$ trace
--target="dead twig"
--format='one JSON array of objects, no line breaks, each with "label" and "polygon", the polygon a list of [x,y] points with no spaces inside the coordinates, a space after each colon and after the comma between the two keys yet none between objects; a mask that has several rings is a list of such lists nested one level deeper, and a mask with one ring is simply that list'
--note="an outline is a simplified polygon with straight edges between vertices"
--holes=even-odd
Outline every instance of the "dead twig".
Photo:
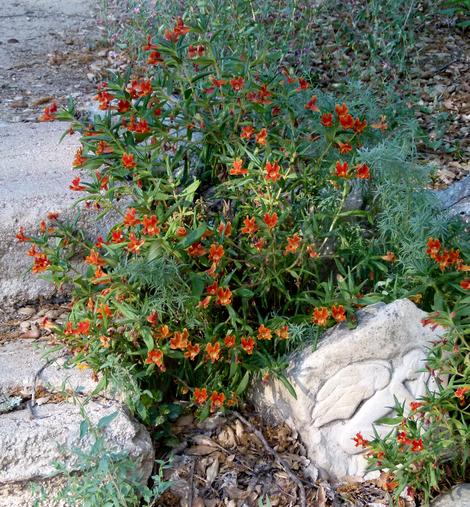
[{"label": "dead twig", "polygon": [[240,420],[260,441],[263,445],[265,449],[275,460],[279,464],[280,464],[289,477],[296,485],[298,489],[300,497],[300,503],[301,507],[307,507],[305,490],[301,480],[293,473],[286,461],[282,459],[278,453],[271,447],[264,436],[261,431],[256,428],[246,419],[242,415],[236,411],[233,411],[234,416]]}]

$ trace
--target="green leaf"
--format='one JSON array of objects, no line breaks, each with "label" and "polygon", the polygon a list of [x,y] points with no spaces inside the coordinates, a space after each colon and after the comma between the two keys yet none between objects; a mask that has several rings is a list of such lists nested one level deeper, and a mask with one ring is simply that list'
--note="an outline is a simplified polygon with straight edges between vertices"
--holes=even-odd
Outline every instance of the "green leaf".
[{"label": "green leaf", "polygon": [[180,249],[185,249],[187,248],[200,239],[206,231],[207,229],[207,225],[208,224],[204,223],[198,227],[190,232],[179,245]]},{"label": "green leaf", "polygon": [[117,411],[114,412],[101,418],[98,422],[98,428],[103,429],[105,428],[117,417],[118,413]]},{"label": "green leaf", "polygon": [[236,393],[237,395],[241,395],[245,390],[248,384],[250,376],[250,371],[246,371],[246,372],[239,385],[237,389],[236,388]]},{"label": "green leaf", "polygon": [[236,295],[245,298],[250,298],[254,296],[255,295],[254,292],[249,289],[245,288],[240,288],[234,291],[235,296]]}]

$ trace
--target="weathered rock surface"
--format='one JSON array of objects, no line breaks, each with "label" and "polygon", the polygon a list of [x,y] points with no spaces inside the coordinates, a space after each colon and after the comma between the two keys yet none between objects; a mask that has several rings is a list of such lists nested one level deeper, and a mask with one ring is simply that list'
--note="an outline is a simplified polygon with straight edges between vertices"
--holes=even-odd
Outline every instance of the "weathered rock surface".
[{"label": "weathered rock surface", "polygon": [[[344,325],[338,325],[326,334],[316,351],[307,348],[291,357],[287,377],[296,391],[297,399],[292,397],[282,383],[274,379],[266,384],[260,384],[253,390],[252,397],[258,411],[267,417],[279,421],[283,421],[299,432],[312,462],[322,470],[324,475],[334,480],[353,478],[360,480],[364,476],[366,463],[360,448],[356,448],[352,439],[358,431],[366,438],[372,437],[373,422],[389,414],[396,398],[401,402],[414,400],[425,392],[427,386],[432,388],[433,384],[428,374],[418,372],[424,367],[427,347],[440,335],[440,327],[434,331],[420,323],[426,314],[417,308],[411,301],[405,299],[396,301],[389,305],[381,304],[372,305],[358,312],[358,327],[351,331]],[[377,428],[384,431],[388,428]]]},{"label": "weathered rock surface", "polygon": [[[80,424],[83,419],[79,409],[81,404],[92,424],[96,424],[101,418],[116,412],[118,414],[105,430],[105,436],[110,448],[128,453],[135,461],[136,469],[144,482],[151,475],[154,461],[154,452],[150,437],[145,427],[131,418],[122,404],[114,399],[83,397],[85,393],[91,395],[97,384],[86,370],[68,369],[61,366],[62,358],[46,367],[38,376],[36,387],[47,389],[47,394],[41,394],[32,410],[24,402],[31,394],[35,375],[47,361],[42,358],[47,347],[40,341],[35,344],[42,347],[37,349],[31,341],[19,340],[0,346],[0,396],[3,400],[3,407],[10,397],[24,401],[19,404],[13,404],[10,410],[0,410],[0,507],[28,507],[33,505],[31,490],[32,485],[41,485],[53,491],[60,483],[60,476],[51,481],[50,476],[54,470],[50,463],[57,461],[64,463],[73,471],[74,459],[66,452],[72,447],[89,445],[86,440],[79,440]],[[53,396],[64,391],[73,392],[73,397]],[[61,354],[54,352],[53,357]]]},{"label": "weathered rock surface", "polygon": [[465,483],[455,487],[449,492],[438,497],[431,503],[432,507],[466,507],[470,506],[470,483]]},{"label": "weathered rock surface", "polygon": [[451,185],[446,190],[438,191],[436,193],[445,209],[449,211],[450,215],[460,217],[463,222],[470,225],[470,174],[461,180]]}]

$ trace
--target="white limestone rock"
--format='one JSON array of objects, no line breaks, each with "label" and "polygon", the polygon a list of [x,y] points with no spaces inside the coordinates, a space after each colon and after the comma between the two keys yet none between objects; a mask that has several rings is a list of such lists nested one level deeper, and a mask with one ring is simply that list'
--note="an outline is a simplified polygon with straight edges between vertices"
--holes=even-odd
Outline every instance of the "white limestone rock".
[{"label": "white limestone rock", "polygon": [[465,483],[454,487],[450,492],[441,495],[434,500],[431,504],[432,507],[466,507],[470,506],[470,483]]},{"label": "white limestone rock", "polygon": [[[374,421],[390,414],[396,397],[400,402],[410,402],[436,386],[427,372],[419,372],[425,365],[426,351],[442,333],[442,327],[433,331],[428,327],[423,327],[421,320],[427,315],[408,300],[402,299],[387,305],[381,303],[369,306],[358,312],[358,327],[350,331],[343,323],[328,331],[315,352],[309,347],[292,356],[287,373],[288,379],[296,391],[297,399],[291,396],[283,384],[275,379],[267,383],[260,383],[252,390],[252,399],[259,412],[272,420],[285,422],[298,431],[307,449],[309,457],[322,471],[323,475],[333,480],[355,479],[360,480],[364,477],[366,461],[352,439],[358,431],[366,438],[372,438]],[[385,432],[391,428],[384,427],[377,430]]]}]

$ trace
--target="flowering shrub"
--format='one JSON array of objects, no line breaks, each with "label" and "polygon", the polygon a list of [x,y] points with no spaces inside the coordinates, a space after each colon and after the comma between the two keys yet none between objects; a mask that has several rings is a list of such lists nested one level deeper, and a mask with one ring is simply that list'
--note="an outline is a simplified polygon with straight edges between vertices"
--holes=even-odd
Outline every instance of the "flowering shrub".
[{"label": "flowering shrub", "polygon": [[[157,424],[176,414],[176,406],[164,403],[177,397],[188,397],[202,415],[237,403],[253,375],[275,374],[290,388],[282,374],[283,356],[298,329],[322,329],[337,322],[354,321],[353,308],[369,301],[363,297],[396,260],[392,247],[374,239],[374,216],[366,206],[374,185],[374,168],[361,159],[368,146],[375,146],[387,127],[386,118],[370,118],[365,107],[357,109],[314,93],[308,80],[255,55],[219,49],[215,35],[206,32],[203,18],[190,24],[180,18],[159,37],[149,38],[143,49],[147,55],[147,71],[140,76],[121,75],[99,86],[96,98],[102,113],[91,121],[77,120],[73,106],[59,112],[54,104],[45,110],[42,120],[71,120],[70,134],[80,132],[82,146],[77,152],[72,165],[90,174],[85,182],[82,173],[71,181],[70,190],[78,192],[86,207],[101,216],[116,217],[108,234],[93,239],[52,212],[40,225],[40,235],[31,238],[21,229],[17,239],[32,243],[33,273],[46,273],[57,284],[73,283],[72,317],[60,332],[76,355],[76,360],[110,377],[116,367],[123,368],[138,383],[140,391],[135,406],[143,420]],[[364,205],[351,206],[351,194],[363,196]],[[84,260],[86,271],[77,269],[76,259]]]},{"label": "flowering shrub", "polygon": [[438,390],[426,394],[423,398],[413,402],[409,406],[399,405],[395,406],[396,417],[386,418],[378,423],[393,425],[393,429],[383,438],[378,435],[370,443],[359,434],[355,436],[356,445],[368,449],[369,469],[386,471],[386,488],[397,497],[403,492],[428,504],[431,497],[445,487],[451,486],[457,482],[468,480],[468,446],[470,442],[470,373],[468,361],[470,350],[468,339],[470,334],[470,284],[467,275],[470,267],[465,265],[459,250],[443,248],[439,239],[429,238],[426,253],[432,260],[430,268],[433,286],[441,301],[450,301],[453,311],[435,311],[422,321],[423,326],[443,327],[446,331],[430,352],[426,368],[431,374]]}]

